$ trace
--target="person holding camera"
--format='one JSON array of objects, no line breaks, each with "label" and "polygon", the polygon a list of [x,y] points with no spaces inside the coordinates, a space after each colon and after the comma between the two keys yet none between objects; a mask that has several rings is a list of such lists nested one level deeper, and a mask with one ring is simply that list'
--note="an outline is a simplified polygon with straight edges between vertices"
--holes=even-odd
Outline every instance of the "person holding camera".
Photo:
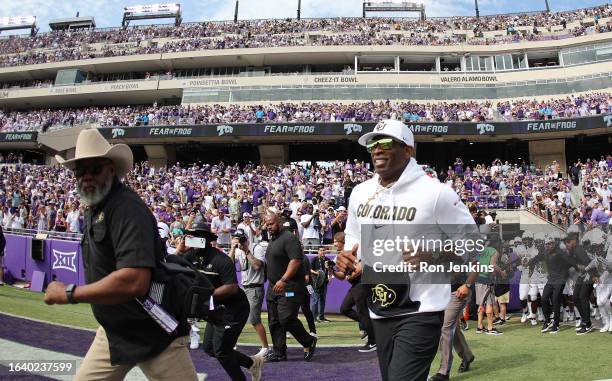
[{"label": "person holding camera", "polygon": [[346,222],[348,214],[346,209],[344,206],[340,206],[336,211],[336,214],[334,218],[331,223],[333,237],[335,237],[337,233],[344,232],[344,231],[346,227]]},{"label": "person holding camera", "polygon": [[303,228],[302,238],[302,242],[306,250],[320,245],[319,230],[320,226],[320,222],[317,215],[314,212],[314,207],[312,204],[308,204],[307,208],[307,212],[301,216],[300,222]]},{"label": "person holding camera", "polygon": [[318,251],[318,256],[312,259],[311,264],[311,276],[313,280],[313,285],[314,291],[311,302],[311,309],[316,318],[318,314],[318,322],[329,322],[331,321],[325,318],[325,309],[327,289],[329,283],[330,275],[334,265],[334,262],[328,259],[325,255],[326,251],[323,247],[320,247]]},{"label": "person holding camera", "polygon": [[255,242],[255,237],[259,236],[259,231],[256,227],[252,220],[252,216],[249,212],[244,212],[242,218],[243,218],[242,223],[238,224],[237,229],[242,229],[246,235],[249,248],[252,249]]},{"label": "person holding camera", "polygon": [[252,376],[252,380],[260,380],[264,358],[260,356],[248,356],[234,349],[249,316],[250,307],[245,293],[238,287],[236,271],[233,261],[226,254],[214,247],[211,243],[217,240],[217,235],[211,232],[210,227],[204,223],[190,226],[186,231],[186,235],[177,248],[177,254],[182,256],[199,270],[203,271],[214,287],[211,305],[215,308],[209,315],[204,334],[203,349],[208,355],[217,359],[232,381],[247,381],[241,367],[248,369]]},{"label": "person holding camera", "polygon": [[249,303],[249,314],[247,322],[252,324],[262,345],[261,350],[256,354],[259,356],[265,356],[268,352],[268,342],[265,328],[261,321],[261,312],[265,294],[264,290],[265,276],[265,254],[268,242],[263,241],[255,246],[252,252],[249,246],[248,236],[240,227],[233,235],[229,252],[229,256],[234,262],[238,262],[240,266],[242,287]]}]

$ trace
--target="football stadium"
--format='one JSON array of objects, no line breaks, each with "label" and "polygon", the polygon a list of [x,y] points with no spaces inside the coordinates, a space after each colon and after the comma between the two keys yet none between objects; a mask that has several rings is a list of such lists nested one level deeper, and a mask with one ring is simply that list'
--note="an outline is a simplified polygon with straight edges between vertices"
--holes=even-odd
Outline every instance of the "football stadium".
[{"label": "football stadium", "polygon": [[131,4],[118,1],[46,2],[32,0],[0,9],[0,380],[434,380],[612,380],[612,4],[596,2],[572,3],[392,1],[219,1]]}]

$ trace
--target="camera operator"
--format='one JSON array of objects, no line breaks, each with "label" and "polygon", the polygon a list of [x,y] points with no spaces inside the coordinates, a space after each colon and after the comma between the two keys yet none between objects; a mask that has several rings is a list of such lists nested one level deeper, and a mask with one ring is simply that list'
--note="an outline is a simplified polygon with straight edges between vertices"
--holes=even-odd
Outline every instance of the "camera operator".
[{"label": "camera operator", "polygon": [[346,227],[346,222],[348,214],[347,210],[344,206],[340,206],[336,211],[336,215],[334,219],[333,219],[331,223],[332,227],[332,232],[334,237],[339,233],[344,231]]},{"label": "camera operator", "polygon": [[243,217],[242,223],[238,224],[237,229],[242,229],[246,235],[247,239],[248,247],[252,249],[255,242],[255,237],[259,236],[259,232],[254,223],[252,219],[252,215],[248,212],[244,212]]},{"label": "camera operator", "polygon": [[250,308],[248,319],[248,323],[252,324],[262,345],[261,349],[257,355],[264,356],[268,353],[268,343],[265,328],[261,321],[261,312],[265,294],[264,290],[265,276],[265,253],[268,242],[263,241],[255,246],[252,253],[249,247],[248,236],[242,229],[237,229],[233,236],[230,247],[229,256],[234,262],[238,262],[240,266],[242,287],[247,297]]},{"label": "camera operator", "polygon": [[300,221],[303,228],[302,241],[305,249],[307,250],[313,247],[320,245],[319,231],[320,227],[320,222],[318,216],[314,212],[314,207],[312,204],[308,204],[307,209],[307,213],[302,215]]},{"label": "camera operator", "polygon": [[325,318],[325,309],[327,290],[331,272],[335,263],[325,256],[326,250],[321,246],[318,251],[318,256],[311,260],[311,276],[313,279],[314,292],[311,303],[311,308],[316,318],[318,314],[318,322],[329,322],[331,321]]},{"label": "camera operator", "polygon": [[[203,348],[208,355],[217,359],[231,379],[235,381],[246,381],[246,378],[240,367],[248,368],[253,380],[260,380],[263,358],[259,356],[247,356],[240,352],[233,350],[249,316],[249,303],[245,294],[238,286],[235,266],[232,260],[225,254],[210,244],[217,239],[216,234],[212,233],[208,225],[202,224],[194,225],[186,231],[186,238],[180,242],[177,248],[177,254],[181,255],[198,269],[203,271],[215,288],[211,305],[216,309],[210,315],[205,328]],[[203,242],[197,238],[204,238]]]}]

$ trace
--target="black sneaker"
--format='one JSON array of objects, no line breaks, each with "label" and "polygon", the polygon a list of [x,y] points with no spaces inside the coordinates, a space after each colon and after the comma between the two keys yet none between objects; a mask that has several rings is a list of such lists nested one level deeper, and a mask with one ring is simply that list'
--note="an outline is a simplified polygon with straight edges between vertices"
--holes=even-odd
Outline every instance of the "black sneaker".
[{"label": "black sneaker", "polygon": [[485,333],[488,331],[486,330],[488,329],[484,328],[477,327],[476,332],[478,334]]},{"label": "black sneaker", "polygon": [[308,352],[304,352],[304,360],[308,362],[309,361],[311,360],[315,352],[316,347],[318,339],[315,337],[313,337],[313,342],[309,348],[309,350]]},{"label": "black sneaker", "polygon": [[322,322],[330,322],[332,321],[324,317],[322,318],[320,318],[319,321]]},{"label": "black sneaker", "polygon": [[491,335],[498,336],[504,334],[501,332],[499,332],[496,328],[492,328],[494,329],[488,330],[485,332],[487,335]]},{"label": "black sneaker", "polygon": [[459,373],[463,373],[469,371],[470,366],[471,364],[475,359],[475,357],[472,357],[472,359],[468,361],[464,360],[461,363],[458,370]]},{"label": "black sneaker", "polygon": [[428,378],[428,381],[445,381],[449,380],[449,376],[438,373],[436,373],[436,374]]},{"label": "black sneaker", "polygon": [[363,340],[367,338],[368,336],[367,332],[364,331],[361,335],[360,339]]},{"label": "black sneaker", "polygon": [[362,353],[366,353],[374,351],[376,351],[376,344],[368,344],[370,343],[366,344],[358,350],[358,351]]},{"label": "black sneaker", "polygon": [[276,362],[287,361],[287,357],[286,354],[282,355],[277,354],[272,351],[269,351],[264,357],[264,362]]},{"label": "black sneaker", "polygon": [[552,327],[554,323],[551,320],[550,322],[546,321],[546,323],[545,321],[541,330],[542,333],[545,333],[549,331]]},{"label": "black sneaker", "polygon": [[575,333],[578,335],[584,335],[592,331],[593,328],[592,325],[586,326],[587,325],[583,325],[580,330]]},{"label": "black sneaker", "polygon": [[464,332],[465,331],[469,330],[468,322],[467,321],[462,319],[461,322],[461,328]]},{"label": "black sneaker", "polygon": [[497,319],[496,317],[493,323],[493,325],[499,325],[503,323],[503,320],[498,317]]},{"label": "black sneaker", "polygon": [[553,325],[548,332],[550,334],[557,334],[560,330],[558,326],[557,325]]}]

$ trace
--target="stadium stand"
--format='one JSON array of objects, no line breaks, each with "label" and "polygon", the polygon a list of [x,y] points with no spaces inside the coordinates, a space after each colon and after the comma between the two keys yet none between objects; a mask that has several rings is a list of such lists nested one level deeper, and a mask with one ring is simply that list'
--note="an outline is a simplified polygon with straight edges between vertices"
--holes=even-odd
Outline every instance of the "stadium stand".
[{"label": "stadium stand", "polygon": [[[86,123],[95,123],[103,127],[160,125],[164,126],[230,123],[307,122],[370,122],[385,119],[395,119],[410,122],[470,122],[528,120],[543,120],[605,114],[612,112],[612,98],[609,93],[593,93],[582,96],[571,96],[561,99],[551,99],[547,101],[527,100],[516,100],[504,102],[451,102],[422,104],[407,102],[375,102],[346,104],[330,103],[281,103],[277,105],[208,105],[115,107],[55,110],[33,110],[26,112],[0,112],[0,132],[43,130],[74,126]],[[264,112],[262,117],[258,112]]]},{"label": "stadium stand", "polygon": [[299,46],[358,45],[489,45],[529,41],[556,40],[612,31],[612,6],[605,5],[600,7],[567,12],[491,16],[478,18],[470,17],[454,17],[420,21],[409,20],[350,18],[304,20],[268,20],[242,21],[238,23],[219,22],[158,26],[132,27],[127,29],[116,28],[107,30],[67,31],[55,31],[38,35],[34,37],[17,37],[0,40],[0,51],[6,54],[0,58],[0,67],[29,65],[33,64],[141,54],[154,54],[219,49]]}]

